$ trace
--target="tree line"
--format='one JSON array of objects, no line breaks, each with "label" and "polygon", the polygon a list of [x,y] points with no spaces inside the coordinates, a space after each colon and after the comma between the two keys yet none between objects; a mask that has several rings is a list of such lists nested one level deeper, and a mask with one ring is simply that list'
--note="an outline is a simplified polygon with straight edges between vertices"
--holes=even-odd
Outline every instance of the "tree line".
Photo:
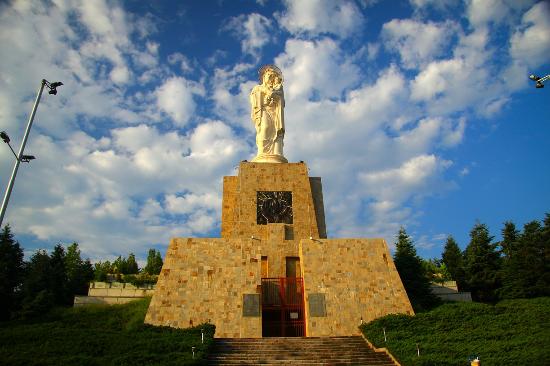
[{"label": "tree line", "polygon": [[62,244],[57,244],[50,253],[41,249],[36,251],[27,262],[24,258],[23,249],[12,233],[9,224],[0,231],[0,320],[7,320],[13,318],[30,318],[44,313],[55,306],[72,306],[75,295],[86,295],[91,281],[104,281],[108,279],[121,280],[125,274],[127,282],[154,282],[162,267],[162,260],[160,252],[154,249],[149,250],[146,266],[140,270],[135,256],[132,252],[126,258],[119,256],[114,262],[105,261],[92,264],[89,259],[83,260],[81,254],[78,243],[74,242],[66,248]]},{"label": "tree line", "polygon": [[439,300],[431,292],[429,283],[435,280],[456,280],[459,291],[470,291],[474,301],[489,303],[495,303],[504,299],[527,298],[550,296],[550,214],[546,214],[542,223],[536,220],[529,222],[523,226],[523,230],[518,230],[513,222],[507,220],[502,229],[502,241],[495,241],[486,224],[477,222],[471,230],[469,243],[463,252],[452,235],[447,237],[441,259],[423,260],[417,254],[412,240],[403,227],[397,234],[394,262],[415,311],[427,310],[439,304]]}]

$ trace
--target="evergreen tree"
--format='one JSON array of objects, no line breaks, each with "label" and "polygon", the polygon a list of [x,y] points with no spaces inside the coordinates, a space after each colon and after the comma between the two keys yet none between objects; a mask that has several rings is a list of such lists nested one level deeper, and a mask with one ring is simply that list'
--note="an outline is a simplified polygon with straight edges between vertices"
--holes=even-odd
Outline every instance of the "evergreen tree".
[{"label": "evergreen tree", "polygon": [[542,227],[538,221],[533,221],[524,225],[523,232],[520,233],[516,230],[512,230],[511,226],[507,222],[503,231],[503,241],[506,255],[504,259],[502,275],[503,277],[503,285],[500,291],[501,298],[527,298],[550,295],[550,266],[549,262],[550,240],[549,230],[550,222],[548,214]]},{"label": "evergreen tree", "polygon": [[45,313],[54,305],[55,301],[52,289],[53,286],[51,273],[52,269],[50,256],[43,250],[38,250],[31,258],[28,267],[25,279],[22,286],[22,293],[23,297],[22,308],[20,314],[23,318],[36,316]]},{"label": "evergreen tree", "polygon": [[540,296],[550,296],[550,213],[546,213],[543,223],[541,238],[540,260],[542,263],[539,275],[539,280]]},{"label": "evergreen tree", "polygon": [[54,303],[57,305],[67,305],[72,303],[72,298],[68,288],[68,278],[65,263],[66,256],[64,248],[61,244],[57,244],[50,256],[50,261],[51,271],[49,275],[50,277],[50,289],[54,299]]},{"label": "evergreen tree", "polygon": [[121,256],[118,256],[116,260],[113,262],[112,269],[113,273],[118,274],[123,274],[127,273],[127,266],[126,259]]},{"label": "evergreen tree", "polygon": [[0,234],[0,320],[4,320],[9,319],[18,306],[20,287],[23,281],[24,271],[23,251],[19,244],[14,238],[9,225],[6,225]]},{"label": "evergreen tree", "polygon": [[67,286],[69,294],[72,296],[77,295],[86,295],[88,291],[88,283],[94,278],[94,271],[89,259],[85,261],[81,259],[81,253],[78,247],[78,243],[75,242],[67,248],[67,253],[65,257],[65,264],[68,282]]},{"label": "evergreen tree", "polygon": [[113,266],[109,261],[101,262],[101,261],[94,264],[94,275],[93,277],[95,281],[99,281],[102,282],[107,281],[107,275],[113,273]]},{"label": "evergreen tree", "polygon": [[130,253],[126,261],[126,265],[125,272],[121,272],[124,274],[135,274],[139,273],[139,268],[134,254]]},{"label": "evergreen tree", "polygon": [[154,249],[149,249],[147,258],[147,262],[145,268],[144,267],[144,272],[151,275],[159,275],[162,268],[163,263],[162,258],[160,252]]},{"label": "evergreen tree", "polygon": [[472,294],[473,301],[488,302],[497,302],[497,296],[496,292],[500,285],[500,257],[496,247],[498,246],[492,243],[493,237],[489,235],[489,230],[485,224],[477,223],[470,232],[470,242],[465,252],[466,282]]},{"label": "evergreen tree", "polygon": [[515,252],[518,239],[519,233],[514,223],[510,221],[504,222],[504,227],[502,231],[502,235],[503,239],[500,244],[503,253],[505,258],[509,258],[513,252]]},{"label": "evergreen tree", "polygon": [[396,245],[396,250],[394,256],[394,262],[402,281],[410,301],[415,311],[420,311],[429,309],[438,304],[439,300],[431,291],[430,284],[423,267],[421,259],[417,255],[416,250],[411,239],[406,232],[404,228],[401,228],[398,233]]},{"label": "evergreen tree", "polygon": [[458,289],[461,291],[466,288],[464,267],[463,254],[454,238],[450,234],[446,240],[444,251],[442,254],[442,260],[445,264],[449,273],[450,273],[451,277],[457,284]]}]

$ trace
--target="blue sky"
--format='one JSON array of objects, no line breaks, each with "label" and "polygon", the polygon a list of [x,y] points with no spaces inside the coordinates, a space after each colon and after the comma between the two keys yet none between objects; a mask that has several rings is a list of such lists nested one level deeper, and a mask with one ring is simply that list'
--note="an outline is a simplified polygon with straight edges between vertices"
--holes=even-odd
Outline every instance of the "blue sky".
[{"label": "blue sky", "polygon": [[[28,254],[39,248],[51,249],[56,243],[79,242],[84,255],[95,261],[133,252],[143,260],[149,247],[165,250],[171,237],[218,237],[220,232],[222,176],[235,175],[238,162],[255,156],[254,128],[249,116],[248,96],[261,65],[275,63],[285,76],[286,116],[285,156],[292,162],[306,161],[312,176],[322,176],[329,237],[384,237],[392,247],[398,227],[404,226],[414,239],[420,256],[439,258],[447,235],[453,235],[464,249],[475,220],[486,223],[497,240],[504,221],[512,220],[519,226],[550,213],[550,139],[549,89],[535,89],[528,74],[550,74],[550,4],[542,1],[497,0],[323,1],[84,1],[54,0],[50,1],[16,1],[0,6],[0,130],[7,131],[18,148],[40,79],[64,82],[57,96],[43,95],[26,151],[38,159],[21,166],[6,218]],[[14,159],[6,145],[0,148],[0,187],[6,186]]]}]

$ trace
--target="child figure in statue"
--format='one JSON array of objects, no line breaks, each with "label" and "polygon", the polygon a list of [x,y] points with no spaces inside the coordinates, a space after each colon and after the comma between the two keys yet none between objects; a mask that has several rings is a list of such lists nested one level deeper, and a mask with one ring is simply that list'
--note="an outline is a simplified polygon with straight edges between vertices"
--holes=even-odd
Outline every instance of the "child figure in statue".
[{"label": "child figure in statue", "polygon": [[268,65],[262,67],[259,71],[259,76],[261,84],[254,87],[250,95],[251,111],[251,118],[255,126],[256,132],[256,142],[258,149],[258,153],[252,162],[259,162],[286,163],[287,161],[283,154],[283,142],[285,130],[284,119],[284,104],[283,79],[281,71],[275,65]]}]

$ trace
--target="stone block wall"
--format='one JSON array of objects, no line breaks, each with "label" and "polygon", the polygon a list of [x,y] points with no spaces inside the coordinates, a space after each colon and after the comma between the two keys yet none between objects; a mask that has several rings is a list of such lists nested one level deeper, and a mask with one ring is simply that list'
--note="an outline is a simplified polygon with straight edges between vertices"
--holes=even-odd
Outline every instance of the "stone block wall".
[{"label": "stone block wall", "polygon": [[259,238],[266,238],[267,232],[266,225],[257,225],[256,221],[257,209],[256,195],[258,191],[292,191],[293,223],[290,228],[294,238],[307,238],[311,236],[315,238],[326,237],[326,233],[322,195],[322,188],[320,178],[309,178],[306,163],[291,163],[279,164],[242,162],[239,167],[239,175],[235,177],[224,177],[224,185],[222,215],[222,229],[221,236],[225,238],[232,237],[248,238],[252,236]]},{"label": "stone block wall", "polygon": [[[300,245],[300,257],[304,282],[306,305],[306,332],[308,336],[339,336],[359,334],[358,326],[362,320],[366,322],[391,313],[414,313],[384,239],[330,239],[328,240],[301,240]],[[325,316],[311,316],[310,299],[319,294],[324,298]]]},{"label": "stone block wall", "polygon": [[145,319],[145,323],[183,328],[206,322],[210,322],[216,325],[216,337],[261,337],[261,316],[243,317],[243,294],[258,294],[261,283],[261,253],[255,239],[222,239],[176,238],[171,240],[163,267],[157,283],[155,292]]},{"label": "stone block wall", "polygon": [[[365,322],[390,313],[412,313],[412,309],[384,239],[326,239],[326,233],[321,178],[309,177],[306,163],[288,163],[282,164],[241,162],[237,177],[224,177],[221,239],[177,238],[171,240],[145,321],[150,324],[183,328],[209,321],[217,326],[216,337],[262,337],[261,298],[262,256],[267,258],[268,277],[286,277],[286,257],[299,257],[301,274],[304,279],[305,292],[306,336],[329,336],[358,334],[358,326],[362,317]],[[292,191],[293,224],[257,224],[257,191]],[[311,312],[314,302],[318,307],[321,300],[323,307],[321,315],[318,308]]]}]

